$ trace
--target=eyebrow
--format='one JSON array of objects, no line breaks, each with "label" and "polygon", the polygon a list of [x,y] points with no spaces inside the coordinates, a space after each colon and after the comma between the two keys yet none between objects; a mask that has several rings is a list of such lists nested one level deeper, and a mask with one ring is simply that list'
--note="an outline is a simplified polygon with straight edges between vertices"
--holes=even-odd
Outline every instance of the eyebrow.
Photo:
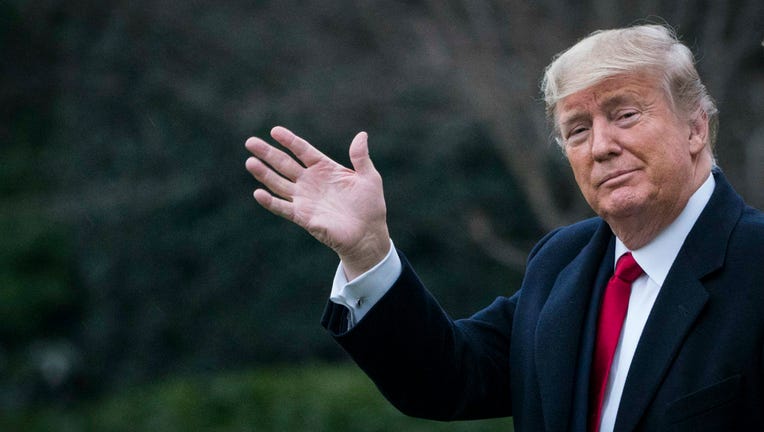
[{"label": "eyebrow", "polygon": [[[617,93],[610,96],[605,97],[603,102],[599,103],[598,105],[603,111],[608,111],[620,105],[636,102],[637,98],[629,93]],[[588,111],[574,109],[573,112],[560,121],[560,129],[563,130],[571,125],[580,121],[589,119],[591,116]]]},{"label": "eyebrow", "polygon": [[562,131],[567,129],[570,125],[578,122],[584,120],[588,119],[591,117],[589,113],[584,111],[575,111],[570,115],[560,122],[560,130]]},{"label": "eyebrow", "polygon": [[633,103],[637,102],[637,98],[628,93],[619,93],[605,99],[601,105],[605,111],[609,110],[617,106],[622,105],[628,103]]}]

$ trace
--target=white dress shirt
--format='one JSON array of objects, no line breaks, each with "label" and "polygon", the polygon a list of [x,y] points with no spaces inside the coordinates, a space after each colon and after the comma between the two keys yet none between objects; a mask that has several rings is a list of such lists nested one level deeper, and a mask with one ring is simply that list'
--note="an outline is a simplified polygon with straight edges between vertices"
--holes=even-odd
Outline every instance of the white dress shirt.
[{"label": "white dress shirt", "polygon": [[[600,432],[612,432],[628,371],[640,337],[653,305],[673,263],[687,236],[710,199],[715,186],[713,175],[712,174],[691,197],[682,213],[652,241],[640,249],[631,251],[634,258],[645,273],[633,283],[626,317],[615,353],[607,383],[603,405]],[[391,240],[391,248],[386,257],[374,267],[352,281],[348,282],[341,262],[335,274],[330,298],[332,302],[345,306],[349,309],[348,324],[350,328],[360,321],[371,308],[390,289],[401,273],[402,265]],[[629,250],[616,236],[615,253],[613,267],[619,257]]]},{"label": "white dress shirt", "polygon": [[382,298],[398,278],[402,270],[400,259],[391,240],[387,256],[379,263],[352,281],[348,282],[341,261],[336,271],[330,296],[330,300],[337,304],[346,306],[349,310],[348,317],[348,329],[352,328],[355,324],[359,322],[377,301]]}]

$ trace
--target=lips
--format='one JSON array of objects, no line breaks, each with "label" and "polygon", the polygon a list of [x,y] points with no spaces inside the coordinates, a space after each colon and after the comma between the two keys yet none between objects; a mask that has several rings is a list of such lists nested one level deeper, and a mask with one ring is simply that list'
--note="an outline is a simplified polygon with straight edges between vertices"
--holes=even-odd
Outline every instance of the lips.
[{"label": "lips", "polygon": [[636,171],[636,169],[629,169],[625,170],[621,170],[615,171],[606,175],[597,183],[597,187],[603,186],[607,183],[613,183],[619,181],[623,177],[628,175]]}]

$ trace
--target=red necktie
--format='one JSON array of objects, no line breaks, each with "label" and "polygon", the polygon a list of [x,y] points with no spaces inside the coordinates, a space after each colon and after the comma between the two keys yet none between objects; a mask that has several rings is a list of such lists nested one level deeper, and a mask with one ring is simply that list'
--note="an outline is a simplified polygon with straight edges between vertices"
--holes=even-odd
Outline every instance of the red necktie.
[{"label": "red necktie", "polygon": [[595,350],[590,385],[591,392],[589,430],[595,432],[599,430],[603,401],[611,365],[627,311],[632,282],[638,278],[643,272],[630,253],[626,253],[620,257],[617,263],[614,275],[610,278],[605,291],[598,321]]}]

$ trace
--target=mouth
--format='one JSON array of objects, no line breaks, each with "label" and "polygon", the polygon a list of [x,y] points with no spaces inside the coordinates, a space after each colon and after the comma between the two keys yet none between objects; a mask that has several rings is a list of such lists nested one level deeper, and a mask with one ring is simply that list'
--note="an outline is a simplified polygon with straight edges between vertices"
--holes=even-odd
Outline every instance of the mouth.
[{"label": "mouth", "polygon": [[631,174],[637,171],[636,169],[629,169],[627,170],[621,170],[610,173],[605,176],[597,183],[597,187],[605,185],[614,185],[621,181],[625,180]]}]

